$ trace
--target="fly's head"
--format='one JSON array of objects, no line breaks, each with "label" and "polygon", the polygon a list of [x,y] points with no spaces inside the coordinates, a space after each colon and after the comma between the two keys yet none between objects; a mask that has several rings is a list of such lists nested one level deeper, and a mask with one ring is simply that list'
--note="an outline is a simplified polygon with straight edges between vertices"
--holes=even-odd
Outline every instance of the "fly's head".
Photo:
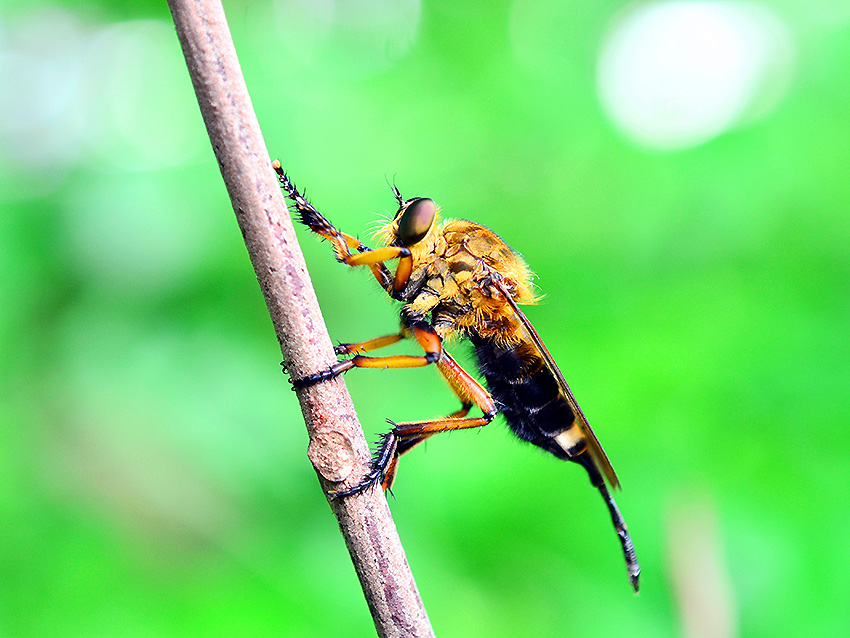
[{"label": "fly's head", "polygon": [[397,188],[393,186],[392,189],[399,206],[394,219],[381,228],[376,235],[387,245],[405,247],[415,252],[428,244],[426,240],[431,239],[436,231],[439,208],[433,199],[421,197],[404,199]]}]

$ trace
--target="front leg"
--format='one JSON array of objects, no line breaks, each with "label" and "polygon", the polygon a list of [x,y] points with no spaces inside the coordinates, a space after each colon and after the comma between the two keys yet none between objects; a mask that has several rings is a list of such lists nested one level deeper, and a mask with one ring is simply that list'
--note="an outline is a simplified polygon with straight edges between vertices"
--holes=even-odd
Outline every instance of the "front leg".
[{"label": "front leg", "polygon": [[[279,160],[273,160],[272,165],[277,174],[280,185],[294,205],[301,222],[310,228],[313,232],[330,241],[333,245],[336,258],[341,262],[353,267],[364,265],[368,266],[383,289],[396,293],[404,289],[412,271],[412,261],[411,252],[408,248],[396,246],[383,247],[373,250],[351,235],[341,232],[300,193],[283,170]],[[393,275],[383,261],[399,258],[399,263]]]}]

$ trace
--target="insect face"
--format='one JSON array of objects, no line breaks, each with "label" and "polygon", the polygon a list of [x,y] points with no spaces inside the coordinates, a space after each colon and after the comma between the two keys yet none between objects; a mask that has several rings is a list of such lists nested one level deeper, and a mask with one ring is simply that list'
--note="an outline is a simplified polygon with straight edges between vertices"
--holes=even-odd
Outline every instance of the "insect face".
[{"label": "insect face", "polygon": [[396,235],[400,246],[409,247],[421,241],[428,233],[434,224],[437,211],[437,207],[433,199],[427,198],[414,198],[403,203],[400,207],[396,219],[398,226]]}]

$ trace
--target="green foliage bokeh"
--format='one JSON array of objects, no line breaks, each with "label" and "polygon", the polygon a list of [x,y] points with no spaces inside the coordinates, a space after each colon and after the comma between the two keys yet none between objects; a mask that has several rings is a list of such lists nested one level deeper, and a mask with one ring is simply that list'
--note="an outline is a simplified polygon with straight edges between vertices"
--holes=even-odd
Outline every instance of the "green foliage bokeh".
[{"label": "green foliage bokeh", "polygon": [[[594,73],[600,43],[622,3],[546,3],[498,2],[323,3],[341,15],[324,21],[296,2],[225,2],[225,9],[270,152],[336,225],[369,241],[373,221],[395,208],[388,181],[407,196],[433,196],[449,216],[474,218],[494,229],[529,261],[545,299],[527,313],[548,343],[619,473],[624,489],[617,495],[644,567],[641,596],[632,597],[606,511],[580,470],[514,441],[501,420],[482,430],[438,437],[403,459],[391,507],[434,627],[440,636],[681,636],[682,591],[673,575],[683,569],[700,589],[699,553],[712,557],[731,622],[745,636],[840,635],[850,628],[848,529],[850,352],[850,181],[846,176],[850,138],[850,21],[829,3],[770,3],[793,27],[798,59],[786,94],[770,113],[696,147],[663,153],[629,142],[608,119],[598,100]],[[350,561],[305,454],[307,440],[296,399],[278,368],[279,350],[208,142],[165,4],[104,2],[0,7],[4,81],[0,157],[0,534],[0,634],[17,636],[320,635],[369,636],[375,634]],[[302,232],[302,245],[332,337],[353,342],[396,330],[396,309],[367,274],[335,265],[328,246]],[[346,379],[370,439],[386,422],[447,414],[457,405],[434,370],[353,372]],[[516,11],[529,11],[561,35],[517,50]],[[469,362],[462,343],[452,349]]]}]

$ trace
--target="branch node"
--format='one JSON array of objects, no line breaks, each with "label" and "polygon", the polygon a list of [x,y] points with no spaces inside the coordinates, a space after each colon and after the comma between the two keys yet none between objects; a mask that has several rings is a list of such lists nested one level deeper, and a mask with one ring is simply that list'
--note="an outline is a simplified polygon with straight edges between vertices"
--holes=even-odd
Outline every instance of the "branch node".
[{"label": "branch node", "polygon": [[307,450],[308,457],[316,470],[325,480],[335,483],[339,483],[347,479],[359,465],[353,443],[342,432],[329,430],[325,431],[314,432]]}]

